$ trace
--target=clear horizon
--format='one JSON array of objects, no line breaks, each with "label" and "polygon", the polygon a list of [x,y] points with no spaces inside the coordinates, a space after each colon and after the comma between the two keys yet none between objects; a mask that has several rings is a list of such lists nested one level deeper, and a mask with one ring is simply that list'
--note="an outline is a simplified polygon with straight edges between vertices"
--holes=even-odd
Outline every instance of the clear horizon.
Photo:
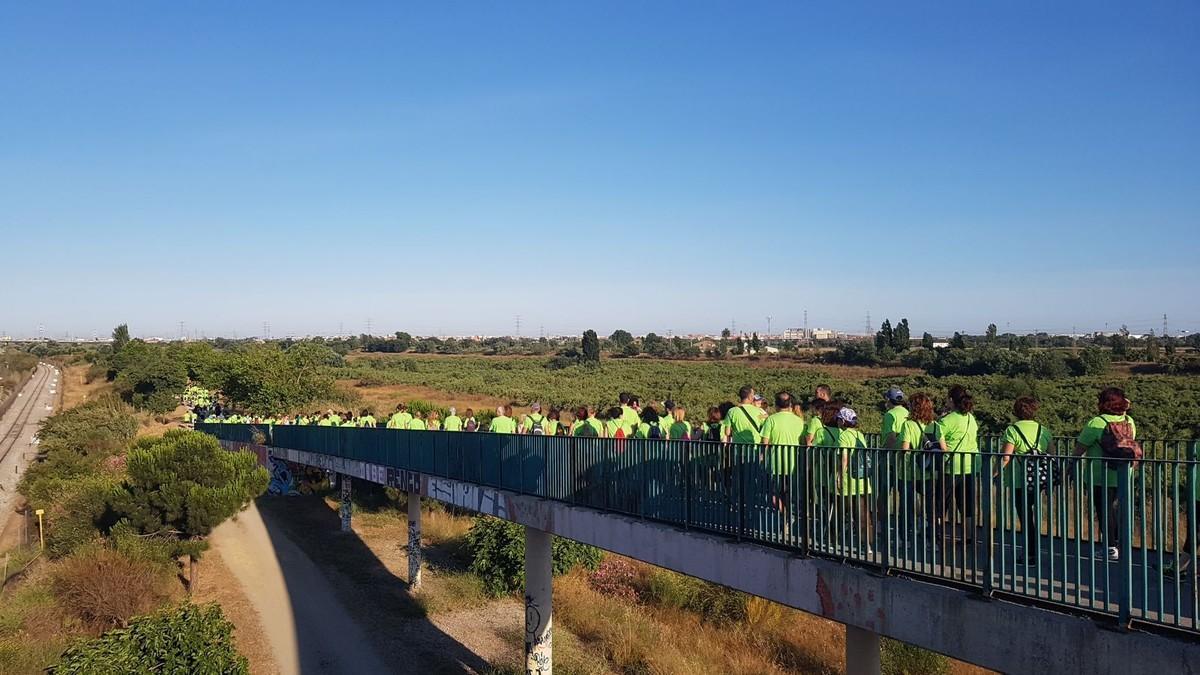
[{"label": "clear horizon", "polygon": [[980,333],[993,321],[1002,332],[1160,331],[1165,312],[1172,334],[1200,332],[1200,86],[1200,5],[1093,3],[1024,9],[1006,4],[806,7],[768,1],[749,8],[701,1],[679,8],[619,2],[592,7],[521,3],[411,8],[371,2],[348,8],[317,5],[14,5],[0,14],[0,217],[8,282],[0,293],[0,335],[103,336],[124,321],[137,336],[220,335],[292,335],[366,332],[465,335],[522,333],[716,333],[732,323],[748,333],[807,325],[857,333],[907,316],[914,334]]}]

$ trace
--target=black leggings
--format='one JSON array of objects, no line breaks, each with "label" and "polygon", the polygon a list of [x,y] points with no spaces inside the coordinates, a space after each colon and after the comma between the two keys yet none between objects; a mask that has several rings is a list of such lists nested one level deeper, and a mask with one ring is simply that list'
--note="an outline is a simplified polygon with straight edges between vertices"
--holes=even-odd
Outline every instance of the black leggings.
[{"label": "black leggings", "polygon": [[939,489],[941,493],[938,500],[941,505],[941,510],[944,523],[952,523],[956,512],[961,513],[964,520],[975,520],[975,476],[971,474],[960,474],[956,475],[944,474],[939,481]]},{"label": "black leggings", "polygon": [[1024,534],[1026,545],[1026,554],[1030,555],[1039,549],[1038,541],[1041,525],[1038,510],[1040,502],[1040,490],[1022,489],[1013,491],[1012,506],[1016,513],[1016,518]]},{"label": "black leggings", "polygon": [[[1118,489],[1114,487],[1102,487],[1093,487],[1092,493],[1094,517],[1098,526],[1104,537],[1105,545],[1109,547],[1120,547],[1120,512],[1118,498]],[[1107,522],[1104,520],[1107,513]]]}]

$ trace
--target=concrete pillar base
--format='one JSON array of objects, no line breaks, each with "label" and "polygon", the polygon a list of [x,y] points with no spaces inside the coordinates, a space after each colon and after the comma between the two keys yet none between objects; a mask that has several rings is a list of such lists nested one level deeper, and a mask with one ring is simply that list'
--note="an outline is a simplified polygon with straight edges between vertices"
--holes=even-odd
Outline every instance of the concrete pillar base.
[{"label": "concrete pillar base", "polygon": [[551,551],[552,534],[525,526],[525,647],[527,675],[552,675],[552,574]]},{"label": "concrete pillar base", "polygon": [[407,552],[408,562],[408,577],[411,590],[421,587],[421,567],[422,563],[421,532],[421,519],[420,496],[417,492],[407,492],[408,531]]},{"label": "concrete pillar base", "polygon": [[871,631],[848,625],[846,629],[846,675],[881,675],[881,638],[879,634]]}]

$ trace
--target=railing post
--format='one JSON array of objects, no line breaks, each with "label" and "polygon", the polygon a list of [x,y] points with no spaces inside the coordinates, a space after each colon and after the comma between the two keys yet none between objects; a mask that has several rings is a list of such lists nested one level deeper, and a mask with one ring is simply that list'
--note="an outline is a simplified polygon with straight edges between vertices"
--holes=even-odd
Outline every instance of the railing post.
[{"label": "railing post", "polygon": [[691,463],[691,449],[692,441],[688,440],[683,442],[684,464],[683,470],[684,482],[683,486],[684,508],[684,526],[685,530],[689,528],[691,507],[691,484],[692,480]]},{"label": "railing post", "polygon": [[745,471],[744,463],[740,454],[740,446],[735,444],[734,446],[734,461],[735,469],[738,474],[738,494],[737,498],[738,510],[738,531],[737,538],[740,541],[744,535],[745,527]]},{"label": "railing post", "polygon": [[1120,628],[1125,629],[1130,626],[1133,595],[1132,546],[1133,518],[1133,508],[1130,498],[1131,494],[1132,464],[1128,461],[1122,461],[1118,469],[1118,502],[1120,522],[1120,551],[1119,572],[1120,594],[1118,609]]},{"label": "railing post", "polygon": [[877,518],[882,517],[883,538],[881,556],[881,572],[886,575],[890,572],[890,560],[893,540],[892,533],[892,502],[893,492],[899,494],[899,490],[893,490],[894,486],[892,463],[894,456],[893,451],[889,449],[884,449],[873,452],[882,453],[883,465],[883,493],[876,503],[883,503],[883,514],[877,514]]},{"label": "railing post", "polygon": [[[985,532],[984,543],[985,549],[984,576],[982,591],[985,597],[990,597],[994,590],[995,564],[995,531],[993,525],[993,518],[994,512],[993,499],[992,458],[990,447],[988,452],[981,453],[981,467],[978,473],[982,486],[982,512],[981,517]],[[974,509],[973,503],[967,508]]]},{"label": "railing post", "polygon": [[797,451],[799,455],[797,463],[798,479],[798,514],[794,518],[800,530],[800,539],[799,543],[801,552],[806,557],[810,554],[810,508],[809,459],[810,455],[809,448],[804,446],[798,446]]}]

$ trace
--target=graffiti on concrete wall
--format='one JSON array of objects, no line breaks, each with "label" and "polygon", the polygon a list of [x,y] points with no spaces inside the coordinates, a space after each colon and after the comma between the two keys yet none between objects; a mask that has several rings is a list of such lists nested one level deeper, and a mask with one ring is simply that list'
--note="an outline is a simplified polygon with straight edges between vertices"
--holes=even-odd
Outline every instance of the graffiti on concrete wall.
[{"label": "graffiti on concrete wall", "polygon": [[341,523],[341,531],[346,532],[351,531],[352,504],[352,480],[350,476],[343,474],[339,474],[340,492],[340,497],[339,512]]},{"label": "graffiti on concrete wall", "polygon": [[294,474],[288,462],[279,458],[271,457],[270,462],[270,470],[271,478],[268,487],[268,493],[274,495],[294,496],[300,494],[296,487]]},{"label": "graffiti on concrete wall", "polygon": [[425,496],[453,505],[502,518],[508,518],[509,514],[508,504],[503,494],[496,489],[445,479],[428,477]]}]

